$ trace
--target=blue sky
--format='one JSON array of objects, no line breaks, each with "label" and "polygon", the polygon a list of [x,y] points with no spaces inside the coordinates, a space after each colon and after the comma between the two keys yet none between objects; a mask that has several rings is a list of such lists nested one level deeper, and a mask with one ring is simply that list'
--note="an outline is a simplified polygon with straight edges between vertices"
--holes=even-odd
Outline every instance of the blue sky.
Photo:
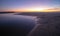
[{"label": "blue sky", "polygon": [[60,0],[0,0],[0,11],[8,11],[6,10],[10,11],[14,11],[18,9],[18,10],[22,9],[22,10],[35,8],[59,8],[60,6]]}]

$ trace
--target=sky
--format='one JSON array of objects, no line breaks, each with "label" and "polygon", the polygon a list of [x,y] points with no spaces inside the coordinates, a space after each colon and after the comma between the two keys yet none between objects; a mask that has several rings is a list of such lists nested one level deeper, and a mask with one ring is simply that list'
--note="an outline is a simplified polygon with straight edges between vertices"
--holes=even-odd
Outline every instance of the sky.
[{"label": "sky", "polygon": [[60,0],[0,0],[0,11],[13,11],[18,12],[16,11],[23,12],[27,12],[40,11],[60,11]]}]

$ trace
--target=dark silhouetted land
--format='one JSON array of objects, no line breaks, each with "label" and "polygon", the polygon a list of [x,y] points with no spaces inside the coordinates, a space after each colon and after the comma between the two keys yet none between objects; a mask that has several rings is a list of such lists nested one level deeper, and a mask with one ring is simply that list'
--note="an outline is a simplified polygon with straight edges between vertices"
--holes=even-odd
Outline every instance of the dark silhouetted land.
[{"label": "dark silhouetted land", "polygon": [[15,13],[13,12],[0,12],[0,14],[7,13]]}]

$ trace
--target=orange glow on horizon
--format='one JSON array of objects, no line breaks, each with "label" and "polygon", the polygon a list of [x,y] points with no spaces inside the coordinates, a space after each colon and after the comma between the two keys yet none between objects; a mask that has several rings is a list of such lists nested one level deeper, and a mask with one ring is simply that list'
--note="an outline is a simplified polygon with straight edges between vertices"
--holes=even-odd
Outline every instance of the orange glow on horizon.
[{"label": "orange glow on horizon", "polygon": [[31,9],[27,10],[16,10],[16,12],[51,12],[60,11],[60,10],[54,10],[42,9]]},{"label": "orange glow on horizon", "polygon": [[8,10],[6,11],[10,11],[19,12],[49,12],[60,11],[60,8],[42,8],[34,7],[36,8],[32,8],[20,9],[16,9],[12,10],[14,9]]},{"label": "orange glow on horizon", "polygon": [[14,11],[17,11],[20,12],[18,11],[23,12],[39,12],[45,10],[47,8],[28,8],[24,9],[18,9]]}]

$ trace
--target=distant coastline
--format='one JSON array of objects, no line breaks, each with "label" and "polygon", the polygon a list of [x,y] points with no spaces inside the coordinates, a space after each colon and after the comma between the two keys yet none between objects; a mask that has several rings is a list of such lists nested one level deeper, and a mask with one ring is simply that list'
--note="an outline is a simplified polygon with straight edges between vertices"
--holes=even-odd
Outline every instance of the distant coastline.
[{"label": "distant coastline", "polygon": [[18,13],[14,15],[23,15],[34,16],[41,16],[49,14],[53,14],[51,13],[56,14],[60,13],[60,12],[21,12],[23,13]]},{"label": "distant coastline", "polygon": [[13,12],[0,12],[0,14],[5,13],[15,13]]}]

